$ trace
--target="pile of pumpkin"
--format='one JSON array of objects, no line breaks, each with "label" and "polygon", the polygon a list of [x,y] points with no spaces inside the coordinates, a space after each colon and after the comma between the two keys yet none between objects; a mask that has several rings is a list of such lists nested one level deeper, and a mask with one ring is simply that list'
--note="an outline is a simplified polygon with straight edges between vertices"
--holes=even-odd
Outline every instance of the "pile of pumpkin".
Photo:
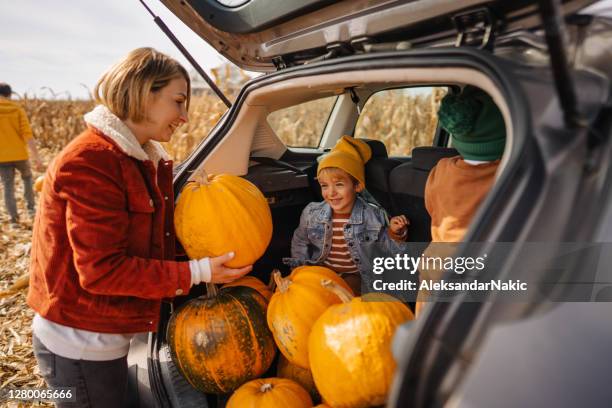
[{"label": "pile of pumpkin", "polygon": [[[355,297],[346,282],[330,269],[316,266],[303,266],[295,269],[285,278],[276,270],[269,286],[253,276],[246,276],[219,289],[209,283],[207,295],[187,302],[172,315],[166,332],[173,361],[190,384],[201,392],[219,394],[233,393],[227,403],[227,408],[264,407],[312,407],[314,402],[324,401],[321,407],[367,407],[385,404],[396,365],[391,354],[391,340],[397,326],[414,318],[412,312],[403,304],[388,296],[376,294],[377,298]],[[249,265],[262,256],[272,236],[272,220],[266,199],[257,188],[242,178],[223,175],[187,184],[178,200],[175,215],[176,234],[190,257],[215,256],[231,250],[236,251],[233,267]],[[280,352],[276,378],[260,378],[270,367],[275,357],[277,347]],[[215,232],[212,234],[197,234],[198,228]],[[203,204],[212,209],[217,203],[215,212],[201,210]],[[259,246],[254,247],[253,240],[259,240]]]}]

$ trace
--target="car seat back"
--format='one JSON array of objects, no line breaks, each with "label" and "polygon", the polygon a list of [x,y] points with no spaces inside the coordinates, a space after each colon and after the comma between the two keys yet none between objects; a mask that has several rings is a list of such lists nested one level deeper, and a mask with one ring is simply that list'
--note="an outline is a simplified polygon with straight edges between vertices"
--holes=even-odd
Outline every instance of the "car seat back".
[{"label": "car seat back", "polygon": [[365,166],[366,188],[378,202],[380,205],[388,211],[392,209],[391,205],[390,184],[389,177],[392,169],[401,164],[401,161],[389,158],[387,152],[385,145],[379,140],[362,139],[369,145],[372,151],[372,156]]},{"label": "car seat back", "polygon": [[405,163],[393,168],[390,173],[389,177],[392,211],[393,215],[405,214],[411,222],[409,229],[409,240],[415,242],[431,242],[431,219],[425,207],[424,198],[425,187],[429,173],[439,160],[445,157],[452,157],[459,154],[455,148],[433,147],[417,147],[413,149],[411,162]]}]

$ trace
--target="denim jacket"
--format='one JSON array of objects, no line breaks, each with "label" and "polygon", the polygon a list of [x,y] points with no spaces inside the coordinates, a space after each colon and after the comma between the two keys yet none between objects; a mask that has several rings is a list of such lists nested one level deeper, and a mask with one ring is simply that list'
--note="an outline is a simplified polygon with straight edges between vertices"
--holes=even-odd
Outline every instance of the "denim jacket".
[{"label": "denim jacket", "polygon": [[[387,233],[387,219],[384,210],[367,202],[358,196],[353,207],[350,218],[344,228],[344,236],[352,259],[363,278],[372,274],[372,259],[369,259],[372,253],[383,254],[390,257],[406,251],[407,244],[403,242],[395,242]],[[321,265],[330,253],[332,237],[332,209],[325,201],[309,203],[303,211],[300,219],[300,223],[293,236],[291,247],[291,258],[284,258],[283,262],[293,268],[303,265]]]}]

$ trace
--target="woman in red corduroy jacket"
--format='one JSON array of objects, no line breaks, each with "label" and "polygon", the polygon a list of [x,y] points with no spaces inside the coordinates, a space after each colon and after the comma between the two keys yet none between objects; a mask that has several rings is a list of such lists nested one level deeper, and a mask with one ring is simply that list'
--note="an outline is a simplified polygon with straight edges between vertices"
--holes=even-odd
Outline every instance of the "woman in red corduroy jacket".
[{"label": "woman in red corduroy jacket", "polygon": [[187,121],[187,111],[190,99],[190,80],[187,72],[178,62],[150,48],[135,49],[102,76],[94,92],[98,105],[84,117],[89,128],[65,147],[50,166],[46,174],[33,234],[28,303],[36,312],[33,322],[33,344],[40,371],[50,387],[76,387],[77,406],[123,406],[127,384],[127,355],[131,338],[136,333],[156,330],[161,299],[188,293],[191,286],[203,282],[227,283],[249,272],[251,268],[231,269],[223,266],[234,254],[185,262],[175,262],[175,235],[173,225],[174,196],[172,182],[172,163],[158,142],[168,142],[177,128]]}]

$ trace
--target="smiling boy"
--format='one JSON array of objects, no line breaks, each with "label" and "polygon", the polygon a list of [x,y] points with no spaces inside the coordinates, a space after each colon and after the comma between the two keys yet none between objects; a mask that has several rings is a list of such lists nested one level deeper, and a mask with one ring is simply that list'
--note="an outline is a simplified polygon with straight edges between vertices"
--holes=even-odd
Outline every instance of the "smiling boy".
[{"label": "smiling boy", "polygon": [[324,201],[310,203],[303,210],[299,226],[294,233],[291,248],[292,257],[284,260],[292,268],[302,265],[320,265],[332,269],[345,279],[356,294],[361,293],[361,280],[364,275],[372,273],[364,246],[369,245],[379,245],[381,249],[391,255],[402,251],[402,242],[406,241],[409,222],[404,215],[392,217],[387,227],[386,214],[382,208],[366,201],[360,194],[365,188],[365,173],[364,166],[371,156],[371,149],[365,142],[344,135],[332,150],[320,160],[317,171],[317,175]]}]

